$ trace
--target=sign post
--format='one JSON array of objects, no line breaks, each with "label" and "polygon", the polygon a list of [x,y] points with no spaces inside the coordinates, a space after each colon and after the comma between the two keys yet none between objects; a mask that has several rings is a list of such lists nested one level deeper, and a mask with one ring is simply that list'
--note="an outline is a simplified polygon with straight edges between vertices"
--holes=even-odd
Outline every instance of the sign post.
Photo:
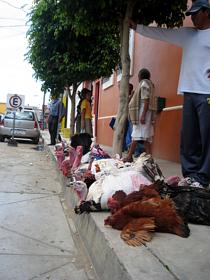
[{"label": "sign post", "polygon": [[8,145],[11,146],[17,146],[17,143],[15,139],[14,140],[15,123],[16,116],[16,112],[19,108],[21,110],[24,106],[25,96],[21,95],[13,94],[8,94],[7,97],[7,108],[9,108],[13,110],[13,123],[12,134],[12,138],[8,141]]}]

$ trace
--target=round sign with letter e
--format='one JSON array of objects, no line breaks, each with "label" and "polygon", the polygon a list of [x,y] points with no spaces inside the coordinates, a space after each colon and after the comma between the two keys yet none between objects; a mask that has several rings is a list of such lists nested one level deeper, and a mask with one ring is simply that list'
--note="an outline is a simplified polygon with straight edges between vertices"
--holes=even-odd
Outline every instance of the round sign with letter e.
[{"label": "round sign with letter e", "polygon": [[17,109],[21,107],[24,107],[24,100],[25,96],[23,95],[19,95],[13,94],[15,95],[8,94],[7,99],[7,106],[8,108]]}]

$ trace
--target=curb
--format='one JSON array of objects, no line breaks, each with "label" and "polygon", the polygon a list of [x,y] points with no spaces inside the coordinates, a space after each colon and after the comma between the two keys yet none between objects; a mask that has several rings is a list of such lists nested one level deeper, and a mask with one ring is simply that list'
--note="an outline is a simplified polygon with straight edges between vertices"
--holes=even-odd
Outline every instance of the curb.
[{"label": "curb", "polygon": [[121,239],[119,231],[104,227],[104,220],[107,216],[109,212],[101,212],[86,214],[85,213],[78,215],[74,213],[74,208],[78,203],[78,199],[76,194],[70,187],[66,187],[66,177],[64,177],[58,168],[54,154],[54,151],[52,147],[46,146],[46,141],[43,135],[42,136],[43,142],[45,149],[50,155],[51,158],[55,165],[59,180],[62,186],[62,191],[69,214],[74,223],[83,244],[89,257],[94,269],[100,280],[134,280],[138,279],[145,280],[152,280],[156,279],[167,280],[179,279],[169,271],[166,266],[162,265],[149,247],[145,246],[135,248],[127,246]]},{"label": "curb", "polygon": [[[133,280],[126,269],[123,264],[118,258],[116,254],[112,245],[101,230],[102,223],[107,215],[107,212],[84,214],[78,215],[74,213],[74,208],[78,203],[78,199],[76,194],[70,187],[66,187],[66,177],[62,175],[61,171],[58,169],[56,159],[54,155],[54,151],[52,147],[46,146],[46,141],[42,134],[42,138],[45,150],[47,151],[55,165],[55,167],[57,174],[62,187],[62,191],[68,211],[69,212],[78,232],[93,265],[94,269],[100,280],[120,280]],[[115,233],[120,234],[116,230]]]}]

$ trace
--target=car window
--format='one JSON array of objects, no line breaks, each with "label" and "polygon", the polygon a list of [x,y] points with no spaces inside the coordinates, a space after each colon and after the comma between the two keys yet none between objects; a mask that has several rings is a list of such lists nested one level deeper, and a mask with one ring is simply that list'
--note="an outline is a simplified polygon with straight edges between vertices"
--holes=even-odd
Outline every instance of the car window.
[{"label": "car window", "polygon": [[[33,121],[34,119],[34,113],[30,111],[24,111],[22,112],[16,112],[16,119],[19,120],[26,120],[31,121],[29,120]],[[7,119],[13,119],[14,115],[13,112],[8,112],[5,117]]]}]

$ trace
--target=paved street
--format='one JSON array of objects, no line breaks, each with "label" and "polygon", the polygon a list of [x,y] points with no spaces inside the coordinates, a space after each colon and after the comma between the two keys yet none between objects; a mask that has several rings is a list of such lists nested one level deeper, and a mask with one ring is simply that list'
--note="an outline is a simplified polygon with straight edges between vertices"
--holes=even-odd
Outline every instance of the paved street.
[{"label": "paved street", "polygon": [[0,143],[0,251],[0,280],[28,280],[37,279],[42,280],[46,279],[51,280],[78,280],[95,279],[92,267],[84,253],[84,249],[78,237],[78,234],[72,222],[71,218],[67,217],[62,195],[61,188],[54,166],[49,155],[44,151],[39,151],[35,150],[36,146],[29,143],[18,143],[18,147],[10,147],[5,143]]}]

